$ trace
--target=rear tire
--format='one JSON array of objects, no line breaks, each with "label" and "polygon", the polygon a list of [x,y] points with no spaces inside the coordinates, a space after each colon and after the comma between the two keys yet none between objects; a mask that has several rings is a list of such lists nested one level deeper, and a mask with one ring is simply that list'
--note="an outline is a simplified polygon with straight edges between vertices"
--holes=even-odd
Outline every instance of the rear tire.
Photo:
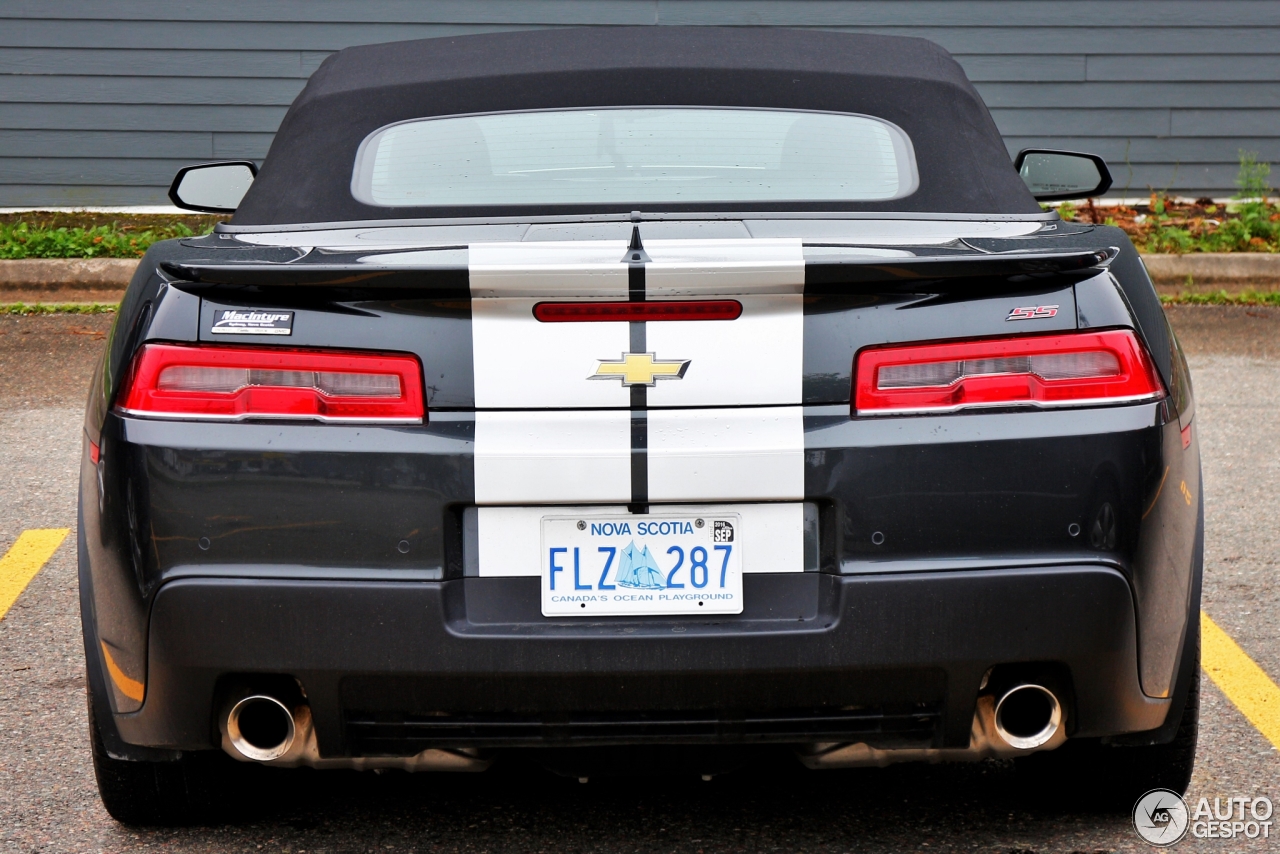
[{"label": "rear tire", "polygon": [[1153,789],[1167,789],[1182,795],[1187,790],[1193,770],[1197,743],[1200,700],[1199,634],[1197,621],[1194,645],[1195,665],[1179,726],[1172,741],[1165,744],[1138,746],[1107,745],[1099,739],[1072,739],[1056,750],[1032,755],[1016,761],[1019,774],[1027,784],[1032,798],[1050,794],[1057,800],[1128,813],[1142,795]]},{"label": "rear tire", "polygon": [[235,789],[229,778],[238,770],[227,766],[236,762],[219,752],[189,753],[174,761],[137,761],[112,758],[107,752],[90,696],[89,717],[93,765],[100,798],[109,814],[122,824],[140,826],[172,826],[204,821],[217,821],[224,815],[226,800],[222,793]]}]

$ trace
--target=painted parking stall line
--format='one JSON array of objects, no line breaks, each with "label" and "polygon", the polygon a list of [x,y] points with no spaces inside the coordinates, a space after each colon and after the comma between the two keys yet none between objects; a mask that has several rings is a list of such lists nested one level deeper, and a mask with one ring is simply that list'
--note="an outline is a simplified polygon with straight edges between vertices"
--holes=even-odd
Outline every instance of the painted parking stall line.
[{"label": "painted parking stall line", "polygon": [[0,619],[2,619],[28,585],[35,577],[56,551],[71,531],[67,528],[54,529],[35,529],[24,531],[0,561]]},{"label": "painted parking stall line", "polygon": [[1202,650],[1201,664],[1204,671],[1249,721],[1276,749],[1280,750],[1280,688],[1242,648],[1205,613],[1201,611]]}]

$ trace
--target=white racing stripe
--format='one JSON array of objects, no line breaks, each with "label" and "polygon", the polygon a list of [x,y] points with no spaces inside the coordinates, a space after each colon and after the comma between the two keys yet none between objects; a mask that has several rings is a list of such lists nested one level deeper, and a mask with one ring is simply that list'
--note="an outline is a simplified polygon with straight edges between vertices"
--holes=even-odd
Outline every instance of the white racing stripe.
[{"label": "white racing stripe", "polygon": [[652,260],[646,267],[646,291],[650,298],[726,295],[804,293],[804,260],[802,243],[799,238],[777,239],[653,240],[643,244]]},{"label": "white racing stripe", "polygon": [[802,409],[798,406],[697,410],[650,410],[648,432],[648,490],[651,501],[783,500],[804,498],[804,447]]},{"label": "white racing stripe", "polygon": [[648,322],[646,330],[648,350],[663,358],[691,360],[682,380],[659,382],[648,390],[648,404],[657,407],[792,405],[801,403],[803,368],[803,296],[795,294],[739,296],[744,313],[735,321]]},{"label": "white racing stripe", "polygon": [[[626,515],[626,506],[585,506],[572,508],[520,507],[482,507],[478,509],[478,568],[480,577],[538,576],[541,571],[541,519],[546,515],[562,517],[568,514],[580,514],[585,518]],[[803,505],[799,503],[777,503],[703,506],[693,505],[654,507],[653,514],[723,513],[732,512],[740,514],[740,544],[743,573],[803,572]]]},{"label": "white racing stripe", "polygon": [[627,298],[628,268],[621,260],[627,248],[626,241],[548,241],[544,242],[502,242],[469,244],[468,257],[470,288],[473,299],[499,296],[554,297],[590,297]]},{"label": "white racing stripe", "polygon": [[628,294],[628,272],[621,260],[628,245],[623,241],[583,241],[579,242],[479,243],[469,246],[469,272],[472,301],[472,332],[476,408],[526,408],[627,407],[630,393],[618,383],[587,381],[601,359],[616,359],[628,349],[629,334],[626,322],[596,323],[541,323],[532,316],[535,303],[550,297],[568,299],[588,297],[625,300]]},{"label": "white racing stripe", "polygon": [[574,502],[627,502],[631,497],[630,413],[625,410],[602,411],[476,412],[474,465],[476,504],[510,503],[551,504]]},{"label": "white racing stripe", "polygon": [[620,382],[588,381],[601,359],[617,359],[629,348],[629,331],[627,322],[581,323],[541,323],[532,314],[537,299],[518,297],[472,299],[472,332],[475,398],[477,408],[522,408],[533,409],[609,407],[628,407],[631,394]]},{"label": "white racing stripe", "polygon": [[[651,501],[794,500],[803,496],[803,434],[800,408],[803,366],[803,254],[800,240],[793,239],[653,240],[644,246],[651,259],[644,271],[648,298],[731,297],[741,301],[744,313],[735,321],[649,321],[644,325],[645,349],[661,360],[689,360],[683,379],[661,381],[646,389],[648,496]],[[615,360],[630,349],[631,325],[624,322],[541,323],[531,313],[539,299],[627,299],[628,274],[623,241],[472,244],[469,248],[475,393],[477,411],[475,455],[476,504],[631,501],[631,390],[616,381],[589,380],[602,360]]]},{"label": "white racing stripe", "polygon": [[[480,408],[562,408],[627,406],[631,395],[620,383],[589,381],[600,360],[617,359],[629,349],[628,323],[541,323],[532,316],[533,305],[544,298],[627,298],[627,267],[620,262],[627,245],[620,241],[473,244],[469,247],[476,406]],[[652,321],[646,324],[647,349],[661,359],[689,359],[691,364],[683,380],[660,382],[648,391],[651,406],[795,405],[800,402],[803,361],[803,298],[804,264],[800,240],[653,240],[645,247],[653,260],[646,267],[646,292],[653,298],[664,296],[735,296],[743,305],[743,316],[734,321]]]},{"label": "white racing stripe", "polygon": [[[620,382],[588,381],[602,359],[617,359],[629,349],[629,326],[626,322],[542,323],[533,318],[534,297],[473,299],[472,328],[476,407],[481,408],[572,408],[627,407],[631,394]],[[651,321],[646,324],[647,349],[661,359],[691,360],[683,380],[661,381],[647,391],[650,406],[789,405],[801,401],[803,361],[803,296],[787,295],[740,296],[744,314],[735,321]]]}]

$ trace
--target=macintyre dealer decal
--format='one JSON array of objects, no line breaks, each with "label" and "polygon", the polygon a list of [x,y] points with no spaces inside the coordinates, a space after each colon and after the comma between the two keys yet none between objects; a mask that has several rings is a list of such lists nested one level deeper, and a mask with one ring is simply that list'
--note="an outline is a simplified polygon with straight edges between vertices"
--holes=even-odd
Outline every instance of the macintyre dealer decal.
[{"label": "macintyre dealer decal", "polygon": [[291,335],[294,312],[285,311],[231,309],[215,310],[211,334],[222,334],[281,335],[286,336]]}]

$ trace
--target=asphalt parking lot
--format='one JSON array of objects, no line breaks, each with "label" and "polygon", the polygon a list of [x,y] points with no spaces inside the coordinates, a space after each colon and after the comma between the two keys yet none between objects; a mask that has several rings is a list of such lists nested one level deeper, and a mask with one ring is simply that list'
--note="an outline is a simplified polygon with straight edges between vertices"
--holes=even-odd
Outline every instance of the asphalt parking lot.
[{"label": "asphalt parking lot", "polygon": [[[94,789],[84,711],[84,684],[72,532],[0,621],[0,851],[7,852],[475,852],[811,852],[880,851],[1092,852],[1148,850],[1124,816],[1075,811],[1027,796],[1008,765],[928,766],[818,773],[779,763],[702,781],[696,776],[593,779],[587,785],[517,766],[473,776],[267,772],[268,804],[227,826],[137,831],[115,824],[102,809]],[[1236,307],[1176,307],[1169,312],[1192,360],[1206,483],[1206,570],[1204,610],[1275,681],[1280,675],[1280,433],[1280,310]],[[112,316],[0,317],[0,554],[26,530],[73,528],[84,393]],[[1280,802],[1280,764],[1275,747],[1209,679],[1204,681],[1200,749],[1188,799],[1267,796]],[[1177,850],[1212,851],[1267,850],[1271,841],[1188,839]]]}]

